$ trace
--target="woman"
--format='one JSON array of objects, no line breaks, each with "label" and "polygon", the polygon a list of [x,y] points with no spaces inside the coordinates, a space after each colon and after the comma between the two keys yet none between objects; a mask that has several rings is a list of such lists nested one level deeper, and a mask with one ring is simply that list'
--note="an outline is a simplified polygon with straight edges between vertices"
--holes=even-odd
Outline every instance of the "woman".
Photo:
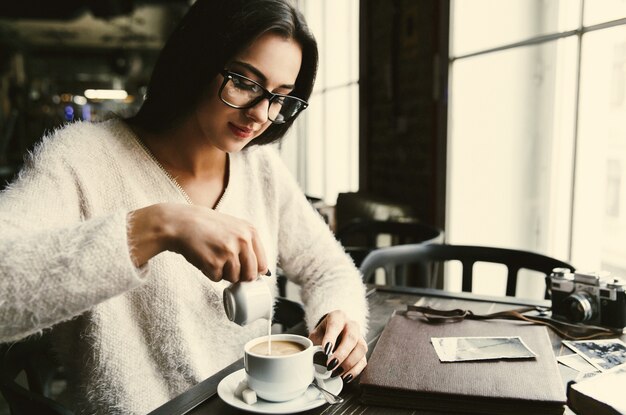
[{"label": "woman", "polygon": [[277,264],[301,287],[312,339],[329,351],[328,366],[349,382],[365,367],[366,309],[363,286],[353,265],[302,194],[273,149],[263,145],[280,139],[304,107],[312,89],[317,63],[316,45],[301,16],[283,0],[198,0],[169,39],[155,67],[145,103],[138,114],[127,122],[117,119],[98,124],[75,123],[44,139],[16,180],[0,197],[0,291],[0,341],[12,341],[49,327],[62,361],[68,368],[79,413],[146,413],[242,356],[243,343],[265,333],[266,323],[260,320],[242,328],[227,320],[221,302],[222,290],[231,283],[274,271]]},{"label": "woman", "polygon": [[88,413],[146,413],[241,357],[244,342],[265,333],[267,321],[258,321],[241,328],[227,320],[222,304],[222,290],[231,283],[255,279],[259,273],[271,275],[278,264],[301,289],[312,340],[328,350],[328,367],[349,383],[365,366],[366,305],[363,285],[357,270],[305,198],[273,149],[261,145],[279,140],[304,108],[313,86],[317,61],[317,46],[301,15],[284,0],[197,0],[167,42],[154,69],[144,105],[136,116],[126,121],[117,119],[98,124],[78,123],[65,127],[42,141],[15,182],[0,196],[0,288],[5,295],[0,303],[0,341],[15,340],[53,325],[52,334],[62,362],[68,367],[77,411]]}]

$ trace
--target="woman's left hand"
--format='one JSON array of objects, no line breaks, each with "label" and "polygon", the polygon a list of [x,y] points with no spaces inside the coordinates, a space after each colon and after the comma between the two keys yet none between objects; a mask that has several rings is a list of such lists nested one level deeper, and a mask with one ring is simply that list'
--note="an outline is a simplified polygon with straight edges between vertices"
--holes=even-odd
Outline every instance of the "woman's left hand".
[{"label": "woman's left hand", "polygon": [[328,357],[327,362],[327,366],[328,370],[333,370],[333,375],[341,375],[345,383],[349,383],[359,375],[367,364],[366,353],[368,349],[359,327],[355,321],[349,319],[343,311],[339,310],[335,310],[327,314],[309,336],[313,343],[322,345]]}]

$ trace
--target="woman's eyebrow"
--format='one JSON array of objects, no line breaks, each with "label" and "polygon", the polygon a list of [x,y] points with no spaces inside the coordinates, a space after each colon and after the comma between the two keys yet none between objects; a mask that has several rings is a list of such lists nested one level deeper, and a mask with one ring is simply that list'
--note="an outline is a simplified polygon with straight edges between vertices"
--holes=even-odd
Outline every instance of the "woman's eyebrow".
[{"label": "woman's eyebrow", "polygon": [[[248,63],[240,61],[233,61],[233,64],[244,67],[246,69],[251,72],[263,82],[267,82],[267,77],[258,69],[252,65]],[[280,88],[290,89],[294,89],[296,85],[290,84],[284,84],[279,87]]]}]

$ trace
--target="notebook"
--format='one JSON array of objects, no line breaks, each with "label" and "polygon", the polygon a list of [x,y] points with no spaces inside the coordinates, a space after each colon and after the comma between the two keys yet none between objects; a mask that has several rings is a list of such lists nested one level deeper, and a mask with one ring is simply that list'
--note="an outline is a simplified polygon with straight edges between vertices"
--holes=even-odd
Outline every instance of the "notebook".
[{"label": "notebook", "polygon": [[[563,414],[566,398],[564,385],[561,379],[546,327],[526,323],[501,320],[480,321],[472,320],[450,323],[430,324],[416,317],[408,317],[403,314],[395,314],[385,328],[373,351],[368,364],[361,378],[361,399],[365,404],[409,408],[432,412],[475,414]],[[535,359],[452,362],[441,363],[430,340],[434,337],[459,337],[463,336],[520,336],[524,342],[536,355]]]}]

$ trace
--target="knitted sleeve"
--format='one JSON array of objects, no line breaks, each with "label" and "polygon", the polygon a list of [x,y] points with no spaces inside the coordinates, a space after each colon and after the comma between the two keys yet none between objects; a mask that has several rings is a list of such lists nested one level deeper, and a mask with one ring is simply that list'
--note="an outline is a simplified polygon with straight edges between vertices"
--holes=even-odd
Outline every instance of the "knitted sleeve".
[{"label": "knitted sleeve", "polygon": [[314,327],[322,316],[331,311],[340,309],[361,326],[362,335],[366,335],[368,311],[365,295],[365,288],[360,274],[351,259],[334,237],[328,226],[307,200],[300,188],[277,154],[271,162],[275,169],[275,178],[278,182],[278,196],[280,201],[278,245],[280,265],[290,280],[301,286],[301,297],[305,304],[307,325],[310,331]]},{"label": "knitted sleeve", "polygon": [[126,212],[119,211],[104,217],[85,220],[82,216],[82,204],[87,203],[82,198],[77,178],[58,150],[47,148],[55,146],[48,137],[28,159],[17,180],[7,187],[0,195],[0,342],[14,341],[78,315],[100,302],[140,285],[144,278],[144,270],[137,269],[131,261],[127,241]]}]

